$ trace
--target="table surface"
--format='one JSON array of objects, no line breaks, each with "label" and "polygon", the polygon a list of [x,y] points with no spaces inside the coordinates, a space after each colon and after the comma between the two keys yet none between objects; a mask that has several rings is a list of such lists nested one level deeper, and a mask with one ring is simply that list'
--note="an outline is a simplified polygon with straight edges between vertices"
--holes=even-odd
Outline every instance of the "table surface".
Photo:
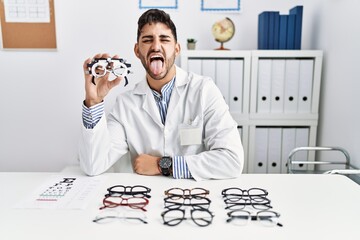
[{"label": "table surface", "polygon": [[[339,175],[255,174],[244,174],[238,178],[227,180],[213,180],[197,182],[193,180],[177,180],[160,176],[143,176],[134,174],[116,173],[104,173],[105,180],[88,203],[86,209],[18,209],[13,207],[17,202],[29,195],[51,177],[59,173],[30,173],[21,172],[10,173],[0,172],[0,188],[2,192],[0,200],[0,240],[23,239],[122,239],[126,238],[139,239],[249,239],[360,239],[360,186],[346,177]],[[227,217],[224,203],[221,194],[221,190],[230,187],[239,187],[243,189],[248,189],[252,187],[259,187],[267,190],[274,210],[281,214],[280,221],[284,227],[265,227],[253,221],[245,226],[237,226],[226,222]],[[146,214],[149,224],[132,224],[116,221],[106,224],[96,224],[91,221],[99,212],[99,208],[102,204],[102,200],[107,188],[116,184],[131,185],[141,184],[151,188],[151,196]],[[208,197],[212,200],[210,209],[215,215],[212,224],[206,227],[199,227],[191,221],[184,221],[175,227],[164,226],[160,214],[164,209],[163,200],[165,190],[173,187],[189,188],[202,187],[211,191]],[[63,177],[71,177],[84,176],[79,173],[60,173]]]}]

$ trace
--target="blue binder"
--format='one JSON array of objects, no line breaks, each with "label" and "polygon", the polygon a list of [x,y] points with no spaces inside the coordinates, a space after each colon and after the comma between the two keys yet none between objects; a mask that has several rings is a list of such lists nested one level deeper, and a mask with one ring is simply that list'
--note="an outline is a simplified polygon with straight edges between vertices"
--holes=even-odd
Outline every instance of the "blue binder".
[{"label": "blue binder", "polygon": [[295,49],[295,23],[296,15],[294,15],[290,14],[289,16],[288,14],[288,18],[287,35],[287,49]]},{"label": "blue binder", "polygon": [[275,12],[273,13],[274,17],[274,48],[272,49],[279,49],[279,41],[280,25],[280,16],[279,12]]},{"label": "blue binder", "polygon": [[288,15],[279,15],[279,49],[283,50],[286,49],[287,49],[287,31],[288,19]]},{"label": "blue binder", "polygon": [[259,14],[258,21],[258,49],[268,49],[269,44],[268,46],[269,27],[269,12],[261,12],[263,13]]},{"label": "blue binder", "polygon": [[297,6],[289,10],[290,15],[296,15],[295,21],[294,42],[294,49],[301,49],[301,45],[302,29],[303,8],[303,6]]}]

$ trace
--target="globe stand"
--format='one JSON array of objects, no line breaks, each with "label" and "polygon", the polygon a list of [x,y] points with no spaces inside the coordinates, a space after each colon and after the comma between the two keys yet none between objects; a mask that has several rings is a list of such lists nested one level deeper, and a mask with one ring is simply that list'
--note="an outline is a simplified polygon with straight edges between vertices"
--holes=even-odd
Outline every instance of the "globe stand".
[{"label": "globe stand", "polygon": [[216,50],[229,50],[231,49],[225,48],[224,47],[224,42],[219,42],[221,43],[220,47],[215,49]]}]

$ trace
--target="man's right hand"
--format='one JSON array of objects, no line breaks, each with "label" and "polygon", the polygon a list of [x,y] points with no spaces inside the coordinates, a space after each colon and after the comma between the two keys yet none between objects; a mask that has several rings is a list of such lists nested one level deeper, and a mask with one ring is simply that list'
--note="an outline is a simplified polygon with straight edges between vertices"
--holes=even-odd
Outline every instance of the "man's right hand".
[{"label": "man's right hand", "polygon": [[[91,63],[92,59],[97,58],[109,58],[110,56],[109,54],[105,53],[101,54],[100,52],[99,54],[97,54],[92,58],[90,58],[86,59],[83,65],[84,72],[85,76],[85,90],[86,94],[85,99],[85,105],[86,107],[90,107],[95,105],[103,101],[105,97],[112,88],[118,85],[123,78],[124,77],[117,77],[113,80],[109,81],[108,79],[109,77],[109,73],[108,73],[102,77],[96,78],[91,74],[87,74],[88,70],[87,64]],[[115,55],[111,58],[119,58],[119,55]],[[93,82],[93,77],[94,79],[95,85]]]}]

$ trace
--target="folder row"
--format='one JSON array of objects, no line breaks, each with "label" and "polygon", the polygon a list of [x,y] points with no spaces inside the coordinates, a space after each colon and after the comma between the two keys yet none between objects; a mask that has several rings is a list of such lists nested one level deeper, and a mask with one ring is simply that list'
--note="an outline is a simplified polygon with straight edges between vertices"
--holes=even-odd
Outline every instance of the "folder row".
[{"label": "folder row", "polygon": [[205,76],[211,77],[220,90],[226,102],[229,106],[230,112],[242,112],[243,94],[243,77],[244,59],[224,59],[188,59],[188,71],[196,73]]},{"label": "folder row", "polygon": [[259,59],[258,65],[257,100],[257,113],[311,113],[314,67],[314,59]]},{"label": "folder row", "polygon": [[278,12],[280,11],[266,11],[259,14],[258,19],[258,49],[301,49],[302,22],[303,14],[303,6],[297,6],[289,10],[289,15],[283,15]]},{"label": "folder row", "polygon": [[[309,142],[309,128],[305,127],[256,127],[255,132],[255,158],[253,162],[254,173],[287,173],[287,162],[289,154],[294,148],[308,146]],[[308,156],[306,152],[300,152],[295,156],[294,160],[308,161]],[[306,166],[302,165],[293,167],[294,170],[306,170]]]}]

